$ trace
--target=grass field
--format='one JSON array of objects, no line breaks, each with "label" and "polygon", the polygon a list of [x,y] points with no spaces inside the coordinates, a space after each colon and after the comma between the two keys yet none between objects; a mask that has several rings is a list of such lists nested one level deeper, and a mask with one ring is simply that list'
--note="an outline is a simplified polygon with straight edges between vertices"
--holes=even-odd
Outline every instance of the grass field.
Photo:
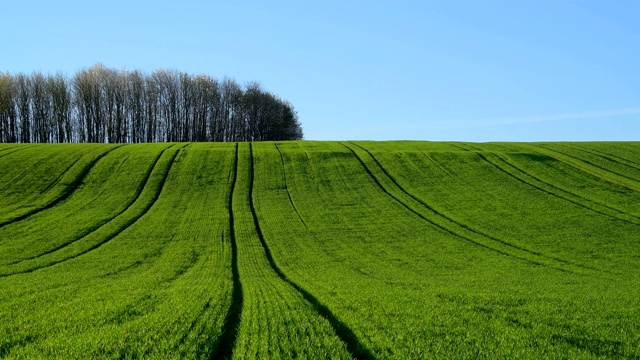
[{"label": "grass field", "polygon": [[112,145],[54,145],[0,144],[0,358],[332,358],[383,359],[454,358],[640,358],[640,143],[275,142]]}]

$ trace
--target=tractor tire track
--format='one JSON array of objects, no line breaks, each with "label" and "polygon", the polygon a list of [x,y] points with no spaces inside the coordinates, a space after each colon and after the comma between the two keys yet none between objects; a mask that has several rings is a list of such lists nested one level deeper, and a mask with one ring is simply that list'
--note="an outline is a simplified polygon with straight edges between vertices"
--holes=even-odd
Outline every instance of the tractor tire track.
[{"label": "tractor tire track", "polygon": [[263,234],[257,215],[253,200],[254,178],[254,157],[252,143],[249,142],[250,155],[249,203],[254,223],[255,228],[267,259],[272,269],[278,276],[282,280],[288,284],[298,292],[312,307],[320,316],[328,321],[335,333],[346,346],[347,349],[354,359],[374,359],[372,353],[359,341],[357,337],[350,328],[336,317],[327,306],[323,304],[314,296],[292,280],[288,278],[278,266],[275,261]]},{"label": "tractor tire track", "polygon": [[360,148],[368,154],[374,161],[386,176],[404,193],[427,208],[429,210],[438,216],[443,218],[454,224],[459,226],[478,235],[483,236],[507,246],[523,251],[527,252],[533,255],[542,256],[542,254],[537,252],[532,251],[499,239],[495,238],[490,235],[483,233],[466,225],[435,209],[421,199],[410,193],[403,187],[396,180],[369,151],[361,146],[351,143],[351,144]]},{"label": "tractor tire track", "polygon": [[[553,149],[546,148],[546,149],[558,152],[566,156],[585,163],[597,168],[601,170],[612,174],[617,175],[635,182],[639,182],[637,178],[630,177],[626,175],[610,169],[605,168],[592,162],[578,157],[574,155],[570,154],[566,152],[560,151]],[[572,148],[566,145],[560,144],[558,145],[560,146],[571,149]]]},{"label": "tractor tire track", "polygon": [[479,152],[478,155],[479,157],[499,170],[509,176],[525,184],[535,188],[547,194],[588,210],[609,218],[621,221],[633,225],[640,225],[640,222],[634,222],[618,216],[607,213],[570,198],[561,194],[564,193],[590,203],[596,204],[622,215],[626,215],[632,217],[637,217],[620,210],[584,197],[578,194],[573,193],[563,189],[548,182],[542,180],[524,170],[498,154],[492,154],[495,156],[506,165],[530,178],[551,188],[556,190],[558,192],[553,192],[524,179],[521,177],[512,173],[490,160]]},{"label": "tractor tire track", "polygon": [[13,152],[9,152],[5,154],[5,152],[12,150],[14,150],[18,147],[16,146],[9,146],[11,147],[6,147],[2,149],[0,149],[0,158],[1,158],[12,153]]},{"label": "tractor tire track", "polygon": [[213,347],[215,349],[209,356],[210,359],[231,359],[233,356],[233,351],[238,334],[244,299],[242,287],[240,280],[238,262],[238,250],[234,225],[233,199],[237,181],[239,152],[239,144],[236,142],[235,151],[235,156],[231,186],[229,193],[228,206],[231,249],[231,265],[233,286],[231,296],[231,304],[225,316],[224,325],[222,333]]},{"label": "tractor tire track", "polygon": [[[186,343],[186,340],[190,334],[191,334],[195,327],[209,309],[212,308],[212,304],[213,298],[209,298],[205,303],[205,305],[199,310],[197,315],[193,319],[190,324],[186,332],[185,331],[179,340],[178,340],[177,344],[182,345]],[[177,349],[179,347],[176,347],[176,351]]]},{"label": "tractor tire track", "polygon": [[[137,201],[141,194],[143,189],[145,188],[153,171],[156,167],[162,155],[169,149],[175,145],[171,145],[163,150],[157,155],[152,164],[147,170],[142,180],[137,187],[133,198],[125,206],[122,210],[110,218],[105,220],[96,226],[86,231],[78,237],[68,242],[59,245],[40,254],[7,264],[8,265],[13,265],[39,258],[46,255],[51,254],[64,248],[76,242],[97,231],[114,220],[129,209]],[[123,161],[126,161],[126,157]]]},{"label": "tractor tire track", "polygon": [[441,171],[447,175],[449,176],[453,176],[449,171],[442,166],[426,152],[421,153],[424,157]]},{"label": "tractor tire track", "polygon": [[560,162],[581,172],[595,179],[604,181],[613,185],[627,189],[636,192],[640,192],[640,187],[631,186],[630,184],[624,184],[609,177],[604,177],[600,174],[589,169],[562,158],[563,156],[578,162],[580,162],[605,172],[622,177],[626,179],[631,180],[635,183],[639,181],[638,180],[619,174],[584,160],[557,150],[544,147],[540,145],[528,144],[519,144],[529,148],[541,154],[549,156]]},{"label": "tractor tire track", "polygon": [[4,146],[1,148],[0,149],[0,153],[1,153],[5,151],[13,149],[19,145],[15,144],[11,146]]},{"label": "tractor tire track", "polygon": [[[356,144],[355,145],[367,152],[380,168],[392,181],[400,190],[436,214],[457,225],[469,231],[497,242],[509,247],[528,253],[535,256],[538,256],[559,262],[568,265],[578,266],[586,269],[595,270],[595,269],[563,259],[551,256],[519,246],[485,233],[472,228],[467,225],[456,220],[434,209],[425,202],[407,191],[393,178],[376,158],[366,149]],[[469,144],[465,144],[471,148],[479,150],[481,149]],[[478,152],[482,159],[483,156]]]},{"label": "tractor tire track", "polygon": [[[175,159],[180,151],[184,149],[178,149],[173,155],[170,160],[169,165],[152,198],[149,202],[143,209],[140,214],[136,215],[118,227],[110,234],[100,241],[97,242],[91,246],[75,254],[51,262],[44,265],[11,273],[0,274],[0,278],[21,274],[30,273],[42,269],[48,268],[66,261],[72,260],[97,249],[119,235],[121,233],[134,224],[147,213],[153,207],[160,196],[172,167]],[[116,217],[111,220],[112,222],[118,218]]]},{"label": "tractor tire track", "polygon": [[563,144],[564,147],[570,148],[576,150],[585,152],[599,157],[618,164],[630,167],[636,170],[640,170],[640,164],[632,162],[632,161],[616,156],[612,154],[608,154],[597,150],[592,149],[588,149],[584,147],[574,144],[569,145],[567,144]]},{"label": "tractor tire track", "polygon": [[59,176],[44,189],[37,196],[30,201],[34,202],[45,195],[53,188],[60,183],[61,179],[67,174],[74,165],[80,161],[81,157],[77,157]]},{"label": "tractor tire track", "polygon": [[447,232],[458,237],[492,251],[540,266],[548,266],[560,271],[567,272],[573,272],[562,267],[567,265],[572,266],[577,266],[586,269],[594,270],[594,269],[562,259],[554,257],[516,245],[472,228],[436,210],[426,203],[404,189],[386,170],[372,154],[366,149],[356,144],[351,143],[364,151],[371,157],[381,170],[394,184],[402,192],[420,204],[440,218],[444,219],[450,223],[483,238],[496,242],[514,250],[519,251],[531,256],[560,263],[561,265],[557,266],[545,263],[514,254],[508,251],[503,251],[474,240],[455,231],[444,225],[439,224],[419,213],[408,205],[392,194],[382,185],[360,157],[354,150],[343,144],[346,147],[354,154],[384,192],[391,196],[405,207],[430,223]]},{"label": "tractor tire track", "polygon": [[40,192],[39,197],[45,194],[50,190],[60,183],[61,179],[66,175],[75,164],[79,162],[81,158],[79,157],[78,157],[50,184],[44,190]]},{"label": "tractor tire track", "polygon": [[[81,158],[77,158],[72,164],[68,166],[62,174],[44,190],[40,193],[40,195],[44,194],[60,182],[60,181],[69,171],[75,164],[79,162]],[[118,173],[117,172],[131,155],[130,152],[120,163],[114,173]]]},{"label": "tractor tire track", "polygon": [[24,214],[8,220],[0,222],[0,228],[10,224],[18,222],[45,210],[52,208],[69,197],[74,192],[75,192],[98,161],[110,153],[123,145],[117,145],[107,150],[99,155],[91,162],[85,166],[85,167],[77,177],[64,192],[50,202],[46,204],[31,210]]},{"label": "tractor tire track", "polygon": [[463,144],[464,143],[456,143],[452,142],[449,144],[460,149],[463,151],[467,152],[470,151],[470,150],[466,148]]},{"label": "tractor tire track", "polygon": [[280,156],[282,167],[283,176],[284,180],[285,188],[289,201],[293,208],[295,212],[307,230],[309,230],[308,226],[299,212],[295,205],[293,201],[288,187],[287,180],[285,165],[283,155],[277,144],[278,143],[273,142]]},{"label": "tractor tire track", "polygon": [[482,151],[481,149],[476,146],[469,143],[464,143],[464,145],[469,147],[470,148],[466,150],[468,151]]},{"label": "tractor tire track", "polygon": [[[174,347],[174,354],[180,354],[180,357],[185,358],[194,356],[194,354],[185,353],[179,349],[183,346],[187,344],[187,340],[191,334],[195,332],[197,326],[201,326],[208,321],[211,313],[217,311],[217,305],[213,298],[209,298],[193,319],[188,328],[176,343]],[[215,344],[215,340],[212,340],[203,347],[198,347],[194,357],[198,359],[208,358],[211,356],[207,347],[210,345]],[[207,334],[207,340],[214,336],[214,334]],[[193,335],[197,336],[200,334],[196,333]]]},{"label": "tractor tire track", "polygon": [[[17,152],[31,148],[37,146],[37,144],[31,144],[33,145],[25,146],[14,146],[0,150],[0,158],[13,154]],[[14,151],[9,151],[9,150],[13,150]]]},{"label": "tractor tire track", "polygon": [[[537,256],[558,262],[567,265],[579,267],[584,269],[597,270],[591,267],[564,259],[548,255],[519,246],[472,228],[467,225],[456,220],[434,209],[425,202],[407,191],[393,178],[376,158],[366,149],[356,144],[352,144],[359,147],[366,152],[367,152],[389,179],[403,192],[439,216],[444,218],[452,223],[480,236],[495,241],[504,245],[524,252],[534,256]],[[476,151],[481,149],[469,144],[465,144]],[[487,161],[485,157],[480,153],[476,152],[481,158]]]},{"label": "tractor tire track", "polygon": [[358,154],[351,148],[345,144],[341,143],[344,146],[350,151],[359,162],[369,176],[377,185],[381,191],[405,208],[433,226],[455,237],[490,251],[498,253],[505,256],[511,257],[537,265],[543,265],[543,264],[502,251],[473,240],[429,219],[421,213],[417,211],[387,190],[380,182],[378,178],[374,175]]}]

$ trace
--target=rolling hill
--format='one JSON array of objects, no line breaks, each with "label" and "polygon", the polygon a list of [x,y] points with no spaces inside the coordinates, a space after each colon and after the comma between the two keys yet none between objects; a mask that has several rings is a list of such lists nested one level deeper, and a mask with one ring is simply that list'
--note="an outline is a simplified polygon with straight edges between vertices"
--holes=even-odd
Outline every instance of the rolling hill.
[{"label": "rolling hill", "polygon": [[0,357],[15,358],[412,358],[640,358],[640,143],[311,142],[313,141],[243,143],[79,144],[0,144]]}]

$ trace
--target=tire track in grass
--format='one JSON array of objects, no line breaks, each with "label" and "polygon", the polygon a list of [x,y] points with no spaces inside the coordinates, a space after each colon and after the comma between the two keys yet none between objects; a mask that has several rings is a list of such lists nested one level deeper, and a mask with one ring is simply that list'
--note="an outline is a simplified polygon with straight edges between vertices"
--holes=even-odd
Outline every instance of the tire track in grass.
[{"label": "tire track in grass", "polygon": [[[33,201],[37,200],[40,197],[47,192],[52,188],[59,183],[61,179],[65,176],[74,165],[80,161],[80,159],[85,155],[81,155],[81,156],[76,157],[70,165],[53,181],[43,190],[35,197]],[[42,160],[38,161],[31,167],[36,167]],[[37,146],[38,145],[31,145],[33,146],[26,147],[24,148],[29,148]],[[92,153],[91,152],[91,151],[87,153],[88,154]],[[1,158],[4,155],[0,155]]]},{"label": "tire track in grass", "polygon": [[453,176],[451,173],[442,166],[433,158],[427,153],[425,152],[420,153],[440,170],[444,173],[449,176]]},{"label": "tire track in grass", "polygon": [[[10,155],[17,152],[31,148],[37,146],[36,144],[31,144],[33,145],[23,146],[13,146],[3,150],[1,150],[0,154],[0,158]],[[14,151],[9,151],[9,150],[13,150]]]},{"label": "tire track in grass", "polygon": [[635,217],[634,215],[626,213],[618,209],[609,206],[605,204],[600,203],[563,189],[550,183],[540,179],[514,164],[507,159],[500,155],[494,154],[498,159],[511,168],[557,191],[557,192],[553,192],[524,179],[520,176],[514,174],[495,163],[480,153],[477,153],[479,157],[499,170],[509,176],[525,184],[535,188],[547,194],[588,210],[615,220],[619,220],[632,225],[640,225],[640,222],[634,222],[624,218],[604,212],[563,195],[558,192],[565,193],[587,202],[599,205],[620,214]]},{"label": "tire track in grass", "polygon": [[238,263],[238,251],[234,226],[233,201],[234,193],[236,185],[238,172],[239,144],[236,142],[234,165],[228,204],[230,234],[231,248],[231,261],[233,286],[230,306],[225,317],[224,323],[224,327],[216,345],[214,347],[216,350],[210,355],[209,359],[231,359],[233,356],[233,351],[238,333],[244,299],[242,285],[240,281]]},{"label": "tire track in grass", "polygon": [[[472,228],[467,225],[456,220],[434,209],[425,202],[407,191],[391,176],[377,159],[366,148],[352,143],[353,145],[357,146],[369,154],[374,161],[388,178],[403,192],[436,214],[457,225],[480,236],[482,236],[512,248],[537,256],[557,261],[563,264],[577,266],[585,269],[596,270],[596,269],[580,264],[563,259],[551,256],[519,246],[485,233]],[[470,144],[465,144],[472,149],[480,150],[480,149]],[[482,158],[484,157],[479,153],[477,153]]]},{"label": "tire track in grass", "polygon": [[[620,187],[636,192],[640,192],[640,186],[636,187],[635,184],[639,180],[628,177],[603,168],[584,160],[557,150],[544,147],[540,145],[528,144],[519,144],[519,145],[537,152],[538,153],[548,156],[598,180],[601,180]],[[593,168],[614,175],[614,177],[606,177],[593,169]],[[633,181],[634,185],[630,184],[625,181],[619,181],[622,179],[615,179],[615,176],[619,176],[624,179]],[[589,167],[593,167],[590,170]]]},{"label": "tire track in grass", "polygon": [[[61,179],[66,175],[75,164],[79,162],[82,157],[83,156],[80,156],[75,159],[61,174],[44,189],[37,196],[31,200],[31,202],[35,202],[36,201],[40,198],[44,196],[53,188],[60,183]],[[12,210],[15,211],[16,209]]]},{"label": "tire track in grass", "polygon": [[47,193],[50,189],[54,188],[57,184],[59,184],[61,180],[70,170],[74,165],[80,161],[81,157],[78,157],[50,184],[42,191],[40,193],[38,197],[39,197]]},{"label": "tire track in grass", "polygon": [[285,165],[283,155],[281,151],[278,146],[278,144],[274,142],[274,144],[280,156],[282,166],[283,176],[285,187],[285,188],[289,201],[293,208],[295,212],[307,230],[309,230],[308,226],[299,212],[295,205],[293,201],[288,187],[287,180]]},{"label": "tire track in grass", "polygon": [[254,159],[252,143],[249,143],[250,155],[249,203],[255,228],[267,259],[273,271],[284,281],[296,290],[313,308],[319,315],[328,321],[335,333],[346,346],[347,349],[354,359],[374,359],[372,353],[359,341],[357,337],[350,328],[336,317],[327,306],[321,303],[317,298],[286,276],[276,263],[269,247],[265,239],[258,219],[253,200],[254,178]]},{"label": "tire track in grass", "polygon": [[[580,195],[563,189],[548,182],[544,181],[529,173],[517,166],[500,154],[491,153],[504,163],[518,171],[530,177],[539,182],[549,186],[562,192],[576,197],[589,203],[593,203],[609,209],[617,213],[637,218],[637,216],[630,214],[613,207],[607,205],[584,197]],[[549,194],[570,202],[576,205],[595,212],[602,215],[634,225],[639,225],[639,223],[635,223],[626,219],[611,215],[572,200],[555,193],[550,192],[522,179],[519,178],[500,168],[494,163],[485,158],[481,153],[483,150],[477,147],[471,146],[477,151],[476,153],[485,161],[496,167],[500,170],[522,182]],[[584,174],[590,175],[590,177],[605,180],[607,180],[590,174],[556,158],[552,157],[557,160],[568,165]],[[576,148],[563,144],[563,146],[571,148]],[[574,159],[582,161],[578,158],[574,157]],[[542,154],[549,156],[548,154]],[[601,170],[608,171],[606,169]]]},{"label": "tire track in grass", "polygon": [[[163,153],[174,145],[171,145],[159,153],[154,160],[152,164],[148,169],[142,180],[134,193],[134,197],[125,206],[122,210],[110,218],[105,220],[101,223],[89,229],[79,236],[72,240],[59,245],[42,253],[26,258],[5,264],[8,265],[14,265],[41,257],[55,252],[70,245],[95,232],[112,221],[130,208],[138,199],[148,181],[151,174]],[[132,154],[128,154],[120,163],[114,172],[117,172],[124,163]],[[90,204],[97,200],[104,193],[104,189],[100,194],[89,203]],[[88,205],[84,205],[81,209],[76,211],[78,212]]]},{"label": "tire track in grass", "polygon": [[454,145],[453,146],[458,148],[465,152],[470,151],[470,150],[465,147],[463,143],[457,143],[451,142],[450,145]]},{"label": "tire track in grass", "polygon": [[[12,265],[35,259],[56,252],[78,241],[95,232],[112,221],[130,208],[137,201],[150,178],[151,174],[156,167],[163,153],[175,145],[171,145],[163,150],[157,155],[152,164],[148,169],[142,180],[136,189],[134,196],[125,206],[122,210],[109,219],[106,220],[94,227],[89,229],[76,238],[68,242],[59,245],[40,254],[7,264],[8,265]],[[128,156],[122,161],[124,162],[130,156]]]},{"label": "tire track in grass", "polygon": [[[504,245],[524,252],[534,256],[538,256],[549,260],[556,261],[564,265],[575,266],[584,269],[599,271],[601,271],[592,267],[577,263],[564,259],[548,255],[519,246],[472,228],[471,227],[448,216],[434,209],[425,202],[407,191],[391,176],[377,159],[366,148],[352,143],[353,145],[357,146],[369,154],[369,155],[380,168],[383,172],[401,191],[433,212],[438,216],[442,217],[450,222],[478,235],[500,243]],[[471,148],[471,149],[481,151],[481,149],[470,144],[465,144]],[[486,161],[486,158],[481,153],[477,152],[475,153]]]},{"label": "tire track in grass", "polygon": [[565,147],[580,151],[582,151],[599,157],[615,163],[630,167],[636,170],[640,170],[640,164],[631,161],[614,155],[602,152],[598,150],[590,149],[574,144],[568,145],[570,144],[563,144]]},{"label": "tire track in grass", "polygon": [[[198,325],[202,324],[206,320],[205,316],[209,310],[216,307],[211,303],[215,300],[213,298],[209,298],[204,305],[199,311],[197,315],[193,319],[190,324],[188,328],[176,343],[174,347],[174,352],[178,353],[181,346],[187,344],[187,340],[194,331]],[[205,353],[205,349],[198,347],[196,354],[196,358],[208,358],[211,356],[207,353]],[[193,354],[188,354],[181,351],[180,355],[185,358],[189,357],[189,355],[193,356]]]},{"label": "tire track in grass", "polygon": [[[591,149],[591,150],[607,156],[612,157],[619,160],[620,162],[625,163],[630,166],[634,167],[640,170],[640,161],[639,163],[637,159],[632,160],[628,158],[621,155],[616,155],[612,153],[608,153],[601,150]],[[625,144],[617,143],[613,147],[612,145],[612,149],[620,149],[620,146]],[[573,144],[573,146],[578,146],[575,144]],[[580,148],[584,149],[584,146]]]},{"label": "tire track in grass", "polygon": [[487,234],[483,233],[457,221],[439,212],[421,200],[405,190],[397,182],[381,165],[371,154],[368,150],[356,144],[350,143],[358,147],[367,153],[374,161],[382,171],[403,193],[419,203],[439,217],[474,234],[488,239],[501,244],[513,250],[521,251],[529,256],[537,257],[558,262],[563,265],[557,266],[514,254],[511,252],[501,250],[474,240],[444,225],[439,224],[420,213],[394,195],[384,187],[358,154],[351,148],[342,142],[341,144],[350,150],[384,193],[390,196],[404,207],[426,221],[440,229],[454,236],[491,251],[529,263],[540,266],[546,266],[564,272],[574,272],[561,266],[572,265],[577,266],[565,260],[552,257],[515,245]]},{"label": "tire track in grass", "polygon": [[74,192],[75,192],[98,161],[110,153],[123,145],[117,145],[107,150],[96,157],[93,161],[86,165],[78,176],[62,194],[48,203],[31,210],[24,214],[3,222],[0,222],[0,228],[13,223],[23,220],[40,212],[51,208],[69,197]]},{"label": "tire track in grass", "polygon": [[[167,169],[163,175],[158,187],[149,203],[145,205],[140,214],[137,214],[120,225],[104,238],[87,248],[72,255],[51,262],[41,266],[11,273],[0,274],[0,278],[21,274],[30,273],[38,270],[47,268],[79,257],[97,249],[111,240],[138,221],[141,218],[150,210],[159,198],[178,153],[184,149],[178,149],[172,156],[170,160]],[[116,220],[121,216],[125,216],[123,212],[120,216],[113,218],[109,223]]]},{"label": "tire track in grass", "polygon": [[[601,170],[633,181],[638,183],[638,179],[626,175],[610,169],[605,168],[588,160],[586,160],[566,152],[557,150],[556,149],[552,149],[545,147],[545,149],[557,152],[566,156],[582,162],[597,168]],[[571,149],[571,147],[564,144],[557,144],[562,147]]]},{"label": "tire track in grass", "polygon": [[14,145],[6,146],[2,146],[2,148],[0,148],[0,153],[2,153],[3,152],[14,148],[17,147],[17,144],[12,144]]},{"label": "tire track in grass", "polygon": [[5,156],[4,152],[15,149],[18,146],[8,146],[10,147],[5,147],[1,149],[0,150],[0,158]]},{"label": "tire track in grass", "polygon": [[370,177],[377,185],[383,193],[390,197],[402,206],[425,221],[441,230],[449,234],[486,249],[509,257],[513,256],[521,260],[532,263],[536,265],[543,265],[525,258],[521,258],[500,250],[475,241],[457,233],[431,220],[411,207],[387,190],[380,182],[367,166],[359,155],[351,148],[345,144],[341,143],[344,146],[353,154]]}]

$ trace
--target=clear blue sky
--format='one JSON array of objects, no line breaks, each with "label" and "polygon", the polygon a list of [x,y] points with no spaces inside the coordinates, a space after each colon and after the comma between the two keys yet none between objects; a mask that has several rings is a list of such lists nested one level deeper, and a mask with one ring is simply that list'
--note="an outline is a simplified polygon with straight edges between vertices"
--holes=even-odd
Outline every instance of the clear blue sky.
[{"label": "clear blue sky", "polygon": [[16,0],[3,2],[0,26],[0,71],[29,73],[33,71],[72,73],[98,62],[113,68],[139,69],[150,72],[158,68],[170,68],[195,74],[205,73],[220,79],[228,75],[242,83],[256,79],[267,89],[292,102],[299,114],[307,140],[364,139],[381,140],[392,139],[484,141],[597,140],[640,140],[640,2],[631,0],[567,1],[558,0],[468,1],[390,0],[346,1],[212,1],[42,1]]}]

